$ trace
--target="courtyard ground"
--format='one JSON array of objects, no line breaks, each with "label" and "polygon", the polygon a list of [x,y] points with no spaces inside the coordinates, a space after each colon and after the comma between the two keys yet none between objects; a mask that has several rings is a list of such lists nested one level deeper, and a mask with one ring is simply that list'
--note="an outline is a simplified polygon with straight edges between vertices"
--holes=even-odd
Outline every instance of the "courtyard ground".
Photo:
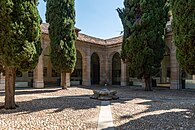
[{"label": "courtyard ground", "polygon": [[[63,90],[60,88],[55,87],[51,88],[37,89],[25,88],[16,90],[16,102],[19,107],[14,110],[10,110],[0,109],[0,129],[3,130],[42,130],[96,130],[98,126],[98,121],[101,104],[100,100],[89,99],[89,96],[93,94],[94,89],[98,90],[105,87],[95,86],[88,87],[82,86],[77,87],[71,87],[67,90]],[[140,87],[130,87],[108,86],[107,89],[117,90],[119,98],[120,99],[110,102],[113,121],[114,129],[119,130],[195,130],[195,90],[170,90],[166,88],[156,88],[151,92],[146,92]],[[0,89],[0,105],[3,105],[4,101],[4,91]]]}]

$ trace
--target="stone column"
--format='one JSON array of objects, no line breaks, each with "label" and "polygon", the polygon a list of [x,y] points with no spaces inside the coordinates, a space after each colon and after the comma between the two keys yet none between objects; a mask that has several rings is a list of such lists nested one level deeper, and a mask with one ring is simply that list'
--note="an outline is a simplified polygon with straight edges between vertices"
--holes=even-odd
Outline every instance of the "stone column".
[{"label": "stone column", "polygon": [[170,57],[171,61],[170,60],[171,66],[171,80],[170,89],[180,89],[181,86],[180,85],[179,78],[180,80],[179,75],[179,67],[176,57],[176,48],[174,44],[175,43],[171,43],[172,45]]},{"label": "stone column", "polygon": [[63,84],[65,83],[68,88],[70,85],[70,73],[61,73],[61,86],[65,85]]},{"label": "stone column", "polygon": [[127,86],[127,66],[122,60],[121,63],[121,86]]},{"label": "stone column", "polygon": [[161,83],[166,83],[167,75],[167,69],[166,60],[167,60],[165,56],[164,57],[164,58],[161,63],[162,71],[162,76]]},{"label": "stone column", "polygon": [[47,67],[48,71],[47,69],[48,74],[48,76],[47,74],[48,78],[52,78],[52,67],[51,60],[52,59],[48,58],[48,64],[47,62],[48,66]]},{"label": "stone column", "polygon": [[91,69],[91,64],[90,66],[91,62],[91,58],[89,55],[85,57],[83,57],[82,63],[83,61],[82,72],[83,76],[82,81],[82,85],[89,86],[91,85],[91,79],[90,75],[91,71],[90,73]]},{"label": "stone column", "polygon": [[108,81],[109,85],[112,85],[112,62],[109,58],[108,60]]},{"label": "stone column", "polygon": [[4,91],[5,87],[5,77],[2,72],[1,74],[0,72],[0,89],[3,89]]},{"label": "stone column", "polygon": [[192,84],[194,87],[195,83],[195,75],[192,75]]},{"label": "stone column", "polygon": [[100,83],[98,84],[102,85],[106,85],[105,84],[107,81],[107,71],[106,67],[107,67],[106,63],[107,61],[106,57],[102,57],[105,59],[100,59]]},{"label": "stone column", "polygon": [[43,72],[43,55],[42,53],[39,57],[39,60],[37,65],[34,71],[34,80],[33,87],[36,88],[44,88]]},{"label": "stone column", "polygon": [[192,79],[195,80],[195,75],[192,75]]}]

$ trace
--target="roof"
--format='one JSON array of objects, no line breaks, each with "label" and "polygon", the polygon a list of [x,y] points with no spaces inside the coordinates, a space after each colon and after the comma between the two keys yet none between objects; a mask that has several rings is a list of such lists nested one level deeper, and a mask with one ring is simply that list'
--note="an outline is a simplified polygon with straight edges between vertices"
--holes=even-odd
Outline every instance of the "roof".
[{"label": "roof", "polygon": [[[108,39],[104,39],[98,38],[84,34],[80,33],[78,33],[78,35],[77,40],[86,42],[94,44],[103,45],[111,45],[119,43],[122,43],[122,38],[123,40],[122,36],[120,36]],[[42,33],[48,34],[48,30],[49,24],[47,23],[42,23],[41,25],[41,29]],[[76,30],[80,31],[80,29],[76,28]]]},{"label": "roof", "polygon": [[[42,33],[48,34],[48,31],[49,23],[42,23],[41,25],[41,29]],[[81,31],[80,29],[75,27],[75,28],[78,32]]]}]

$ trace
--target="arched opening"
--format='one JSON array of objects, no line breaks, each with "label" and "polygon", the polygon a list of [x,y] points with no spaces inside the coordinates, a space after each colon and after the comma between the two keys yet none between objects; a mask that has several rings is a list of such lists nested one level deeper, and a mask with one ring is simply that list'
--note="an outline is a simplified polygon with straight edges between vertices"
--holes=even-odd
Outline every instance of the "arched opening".
[{"label": "arched opening", "polygon": [[121,82],[120,78],[121,80],[121,61],[120,54],[119,53],[115,53],[113,56],[112,61],[112,84],[115,85],[120,85],[120,80]]},{"label": "arched opening", "polygon": [[77,50],[76,56],[77,56],[76,64],[73,72],[71,75],[71,80],[70,78],[71,82],[71,85],[82,85],[82,57],[81,53]]},{"label": "arched opening", "polygon": [[98,57],[97,53],[93,53],[91,57],[91,84],[99,84],[100,80],[100,69],[99,56]]}]

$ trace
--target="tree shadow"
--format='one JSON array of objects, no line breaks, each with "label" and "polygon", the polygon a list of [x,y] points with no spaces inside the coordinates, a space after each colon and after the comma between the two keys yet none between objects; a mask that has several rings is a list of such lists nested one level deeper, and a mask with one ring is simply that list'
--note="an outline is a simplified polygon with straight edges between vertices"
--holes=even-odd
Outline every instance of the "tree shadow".
[{"label": "tree shadow", "polygon": [[[115,130],[144,130],[165,130],[163,129],[170,130],[175,129],[179,130],[180,129],[191,130],[195,128],[195,101],[194,99],[190,100],[170,99],[166,99],[140,98],[142,100],[146,100],[144,101],[139,103],[135,103],[135,108],[139,110],[139,107],[144,106],[146,109],[136,113],[134,112],[129,112],[129,114],[120,115],[116,116],[119,118],[115,118],[117,123],[118,122],[122,122],[118,124],[120,124],[115,127]],[[114,103],[111,104],[114,105]],[[121,123],[124,122],[126,123]]]},{"label": "tree shadow", "polygon": [[[21,112],[23,113],[21,114],[26,114],[30,113],[37,112],[45,110],[49,110],[53,111],[50,113],[55,113],[63,111],[65,109],[74,109],[72,110],[88,109],[95,108],[101,105],[101,102],[90,99],[89,100],[89,95],[80,95],[76,96],[66,96],[56,97],[38,98],[27,101],[16,102],[19,107],[15,108],[17,109],[9,110],[1,109],[0,114],[20,113]],[[3,103],[1,102],[0,102],[1,105]]]},{"label": "tree shadow", "polygon": [[[111,106],[115,105],[115,103],[118,103],[120,107],[118,112],[122,112],[125,104],[127,108],[129,107],[128,103],[139,99],[145,101],[132,103],[138,106],[145,106],[147,109],[134,113],[129,112],[123,115],[119,115],[117,120],[123,122],[115,127],[116,130],[120,129],[127,130],[131,130],[136,129],[134,130],[151,129],[155,130],[158,129],[185,129],[189,130],[195,128],[195,97],[195,93],[179,91],[175,91],[164,89],[155,89],[151,92],[145,92],[142,88],[138,87],[133,88],[131,87],[115,87],[115,86],[108,89],[114,89],[118,91],[119,100],[111,101]],[[74,96],[64,96],[58,97],[50,96],[45,96],[27,101],[22,101],[17,103],[19,107],[14,110],[9,110],[1,109],[0,114],[8,114],[12,113],[21,114],[25,114],[47,110],[49,110],[45,112],[52,113],[56,113],[61,112],[66,109],[70,109],[77,110],[96,108],[102,104],[100,100],[89,99],[89,95],[85,94]],[[79,86],[79,88],[94,90],[98,89],[105,88],[104,86],[98,87],[93,87]],[[51,90],[42,91],[41,89],[40,94]],[[22,94],[26,93],[31,94],[25,91],[19,94]],[[57,89],[50,91],[59,91]]]},{"label": "tree shadow", "polygon": [[[38,94],[45,93],[56,92],[63,89],[60,88],[50,89],[39,89],[25,88],[21,89],[23,88],[16,88],[15,95],[19,95],[32,94]],[[0,91],[0,96],[4,96],[5,95],[5,91]]]}]

